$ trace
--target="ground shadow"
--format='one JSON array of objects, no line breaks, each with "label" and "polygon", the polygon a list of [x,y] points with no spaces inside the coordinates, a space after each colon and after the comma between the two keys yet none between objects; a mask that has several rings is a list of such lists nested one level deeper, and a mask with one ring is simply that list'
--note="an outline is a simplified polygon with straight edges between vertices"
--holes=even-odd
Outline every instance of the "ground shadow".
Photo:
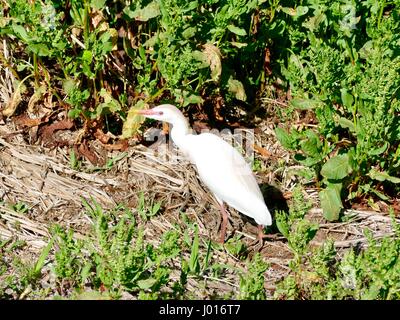
[{"label": "ground shadow", "polygon": [[[283,211],[288,213],[289,209],[288,203],[281,190],[274,186],[266,183],[259,185],[264,198],[264,200],[272,216],[273,222],[272,226],[268,227],[268,233],[276,233],[280,231],[276,228],[275,218],[275,213],[278,211]],[[257,223],[251,218],[241,214],[242,219],[247,222],[257,227]]]},{"label": "ground shadow", "polygon": [[274,186],[266,183],[260,185],[260,188],[264,198],[266,204],[270,211],[273,216],[276,211],[282,210],[280,211],[283,211],[288,212],[289,208],[287,201],[283,194],[281,190]]},{"label": "ground shadow", "polygon": [[259,185],[264,198],[264,200],[272,216],[273,222],[272,226],[269,227],[267,233],[275,233],[279,232],[279,231],[276,225],[276,221],[275,216],[276,212],[280,211],[289,212],[289,207],[286,199],[283,194],[281,190],[274,186],[266,183]]}]

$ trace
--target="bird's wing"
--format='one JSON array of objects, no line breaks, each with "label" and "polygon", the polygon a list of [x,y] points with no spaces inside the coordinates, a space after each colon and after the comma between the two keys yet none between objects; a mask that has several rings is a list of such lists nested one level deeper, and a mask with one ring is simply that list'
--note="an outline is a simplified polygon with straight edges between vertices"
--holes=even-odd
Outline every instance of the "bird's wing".
[{"label": "bird's wing", "polygon": [[242,197],[255,198],[264,202],[262,194],[256,180],[250,167],[238,151],[225,141],[216,135],[208,133],[204,133],[196,136],[192,136],[189,146],[188,153],[192,161],[196,165],[200,177],[207,186],[220,198],[230,204],[229,199],[236,203],[235,199],[239,194]]}]

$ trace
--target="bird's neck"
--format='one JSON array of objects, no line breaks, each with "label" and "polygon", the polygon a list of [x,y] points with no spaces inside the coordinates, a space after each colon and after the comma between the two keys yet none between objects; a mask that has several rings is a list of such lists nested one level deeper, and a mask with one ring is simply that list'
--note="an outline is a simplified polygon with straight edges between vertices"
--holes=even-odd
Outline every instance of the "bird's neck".
[{"label": "bird's neck", "polygon": [[185,151],[187,147],[187,137],[190,133],[189,126],[185,118],[183,121],[177,121],[176,123],[172,123],[172,128],[170,134],[171,137],[173,141],[178,147],[180,150]]}]

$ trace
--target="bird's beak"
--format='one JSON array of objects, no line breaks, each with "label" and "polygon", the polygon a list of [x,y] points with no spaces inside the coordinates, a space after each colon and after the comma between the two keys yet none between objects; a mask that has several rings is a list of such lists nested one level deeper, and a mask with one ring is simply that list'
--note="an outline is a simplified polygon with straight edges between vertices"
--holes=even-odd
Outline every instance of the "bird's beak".
[{"label": "bird's beak", "polygon": [[148,117],[155,116],[162,116],[163,114],[163,112],[162,111],[158,111],[153,109],[144,109],[140,110],[136,110],[135,112],[138,114],[145,116],[150,116]]},{"label": "bird's beak", "polygon": [[156,115],[157,113],[157,112],[151,109],[145,109],[141,110],[136,110],[135,114],[136,113],[144,116],[149,116]]}]

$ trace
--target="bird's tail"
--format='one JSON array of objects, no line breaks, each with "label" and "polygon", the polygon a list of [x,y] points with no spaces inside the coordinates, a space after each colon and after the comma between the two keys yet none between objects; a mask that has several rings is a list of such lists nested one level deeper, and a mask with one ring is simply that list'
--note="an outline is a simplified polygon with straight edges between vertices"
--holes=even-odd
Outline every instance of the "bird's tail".
[{"label": "bird's tail", "polygon": [[258,223],[263,225],[265,226],[269,226],[272,225],[272,216],[267,206],[265,204],[265,208],[262,216],[263,220],[262,218],[263,221],[259,221],[262,223]]},{"label": "bird's tail", "polygon": [[254,220],[260,225],[268,226],[272,225],[272,217],[269,210],[267,206],[263,203],[261,206],[261,203],[257,211],[256,215],[253,215]]}]

